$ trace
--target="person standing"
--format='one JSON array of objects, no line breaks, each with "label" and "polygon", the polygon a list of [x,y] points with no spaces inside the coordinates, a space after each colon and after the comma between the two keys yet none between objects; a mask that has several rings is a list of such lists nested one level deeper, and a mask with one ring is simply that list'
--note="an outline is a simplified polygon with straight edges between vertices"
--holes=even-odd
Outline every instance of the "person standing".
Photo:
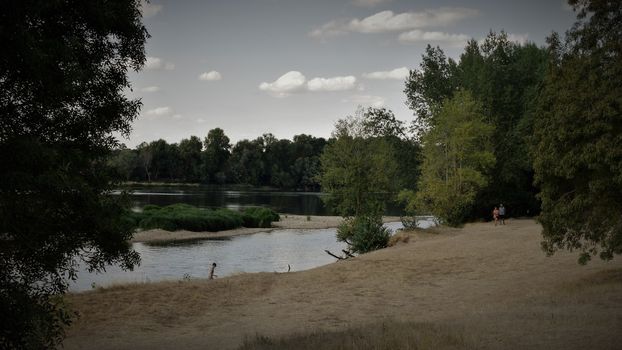
[{"label": "person standing", "polygon": [[503,205],[504,204],[500,204],[499,209],[499,220],[501,225],[505,225],[505,221],[506,209]]},{"label": "person standing", "polygon": [[492,213],[495,225],[496,226],[497,226],[499,218],[499,209],[496,207],[495,206]]},{"label": "person standing", "polygon": [[216,267],[218,265],[214,262],[211,267],[210,270],[208,279],[211,280],[215,278],[217,276],[214,274],[215,270]]}]

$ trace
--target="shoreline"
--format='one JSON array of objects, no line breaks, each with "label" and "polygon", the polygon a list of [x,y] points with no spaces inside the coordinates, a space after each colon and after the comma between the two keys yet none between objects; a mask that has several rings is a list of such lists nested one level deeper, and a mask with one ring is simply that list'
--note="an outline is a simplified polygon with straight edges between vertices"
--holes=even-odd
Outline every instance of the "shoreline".
[{"label": "shoreline", "polygon": [[[321,229],[336,228],[343,222],[343,218],[339,216],[313,216],[284,214],[280,214],[281,220],[273,223],[271,228],[248,228],[242,227],[230,230],[211,232],[204,231],[198,232],[184,230],[172,231],[168,231],[161,229],[154,229],[141,231],[137,231],[129,242],[136,243],[146,243],[177,242],[193,240],[224,238],[266,232],[271,232],[276,230],[295,229]],[[399,222],[400,218],[396,216],[383,216],[383,222]]]},{"label": "shoreline", "polygon": [[622,322],[617,316],[622,310],[622,260],[619,256],[608,262],[595,259],[585,266],[578,265],[576,252],[561,251],[548,258],[540,247],[542,227],[533,220],[513,220],[504,226],[482,223],[467,224],[462,228],[441,227],[433,232],[409,232],[410,241],[345,260],[307,270],[287,273],[243,273],[213,280],[197,279],[119,285],[65,296],[68,304],[82,316],[70,327],[63,345],[65,349],[164,349],[180,347],[186,349],[238,349],[248,339],[260,336],[275,340],[296,336],[350,331],[362,327],[380,328],[400,322],[443,330],[430,335],[435,339],[462,339],[465,344],[447,341],[445,346],[431,347],[442,349],[526,349],[531,348],[562,349],[615,348],[622,338],[619,332]]}]

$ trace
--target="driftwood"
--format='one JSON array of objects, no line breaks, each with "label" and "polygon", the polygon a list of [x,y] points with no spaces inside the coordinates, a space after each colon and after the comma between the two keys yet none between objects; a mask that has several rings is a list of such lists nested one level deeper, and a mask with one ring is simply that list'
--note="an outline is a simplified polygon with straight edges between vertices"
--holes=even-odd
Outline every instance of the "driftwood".
[{"label": "driftwood", "polygon": [[345,250],[341,250],[344,254],[344,256],[339,256],[334,254],[328,250],[325,250],[326,253],[331,256],[340,260],[347,260],[345,259],[356,257],[349,252]]}]

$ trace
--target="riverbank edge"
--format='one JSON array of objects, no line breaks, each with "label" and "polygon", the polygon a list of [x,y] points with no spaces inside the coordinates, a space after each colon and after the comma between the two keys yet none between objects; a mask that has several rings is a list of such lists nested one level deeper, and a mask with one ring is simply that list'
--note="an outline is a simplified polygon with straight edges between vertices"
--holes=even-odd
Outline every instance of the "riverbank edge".
[{"label": "riverbank edge", "polygon": [[[265,232],[271,232],[276,230],[295,229],[321,229],[336,228],[343,222],[343,218],[339,216],[313,216],[285,214],[280,213],[281,220],[273,223],[271,228],[248,228],[242,227],[236,229],[212,232],[197,232],[184,230],[172,231],[157,229],[138,231],[134,234],[130,242],[135,243],[137,242],[146,243],[179,242],[206,239],[221,239],[235,236],[246,235]],[[383,216],[383,222],[399,222],[401,217],[393,216]]]}]

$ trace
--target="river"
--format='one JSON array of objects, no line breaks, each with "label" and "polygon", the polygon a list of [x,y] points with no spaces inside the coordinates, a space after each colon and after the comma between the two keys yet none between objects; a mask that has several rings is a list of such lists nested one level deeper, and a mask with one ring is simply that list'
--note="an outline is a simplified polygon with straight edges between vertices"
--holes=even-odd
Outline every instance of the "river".
[{"label": "river", "polygon": [[[325,205],[322,199],[326,194],[318,192],[301,192],[270,190],[259,188],[238,189],[229,187],[215,186],[134,186],[126,188],[131,192],[131,198],[136,208],[151,204],[163,206],[178,203],[183,203],[206,208],[227,208],[237,210],[253,206],[261,206],[268,207],[280,213],[323,216],[328,215],[335,215]],[[385,215],[398,216],[402,213],[401,207],[394,203],[388,203]]]},{"label": "river", "polygon": [[[116,266],[109,266],[104,273],[88,273],[84,264],[79,264],[78,279],[70,284],[70,291],[76,292],[88,290],[98,287],[105,287],[116,284],[152,282],[166,280],[178,281],[187,278],[207,278],[212,263],[217,262],[216,276],[223,277],[238,273],[267,272],[301,271],[334,262],[336,259],[326,254],[324,250],[328,250],[334,253],[339,253],[347,246],[342,242],[336,242],[336,228],[326,229],[285,229],[221,239],[201,240],[178,243],[157,244],[133,243],[133,247],[141,256],[141,264],[132,271],[124,271]],[[399,222],[385,224],[394,231],[402,227]],[[433,225],[432,220],[424,220],[419,224],[425,228]]]},{"label": "river", "polygon": [[[325,249],[338,254],[346,247],[345,243],[336,241],[336,229],[286,229],[227,238],[160,244],[133,243],[133,249],[141,255],[141,264],[132,271],[125,271],[116,266],[108,266],[105,273],[89,273],[83,263],[79,262],[78,279],[70,284],[70,291],[76,292],[123,283],[141,283],[168,280],[181,280],[185,278],[207,278],[211,264],[217,263],[216,276],[223,277],[238,273],[300,271],[334,262],[334,258],[325,253]],[[210,208],[224,207],[232,209],[239,209],[252,206],[267,206],[279,212],[304,215],[330,215],[329,211],[322,202],[323,193],[271,191],[256,189],[237,190],[218,187],[200,187],[180,186],[178,187],[132,187],[131,198],[135,207],[140,208],[148,204],[164,205],[183,203]],[[401,227],[401,223],[396,222],[387,224],[390,229],[395,230]],[[387,213],[391,215],[399,215],[399,209],[395,207],[389,209]],[[429,220],[421,222],[423,227],[429,226],[433,223]]]}]

